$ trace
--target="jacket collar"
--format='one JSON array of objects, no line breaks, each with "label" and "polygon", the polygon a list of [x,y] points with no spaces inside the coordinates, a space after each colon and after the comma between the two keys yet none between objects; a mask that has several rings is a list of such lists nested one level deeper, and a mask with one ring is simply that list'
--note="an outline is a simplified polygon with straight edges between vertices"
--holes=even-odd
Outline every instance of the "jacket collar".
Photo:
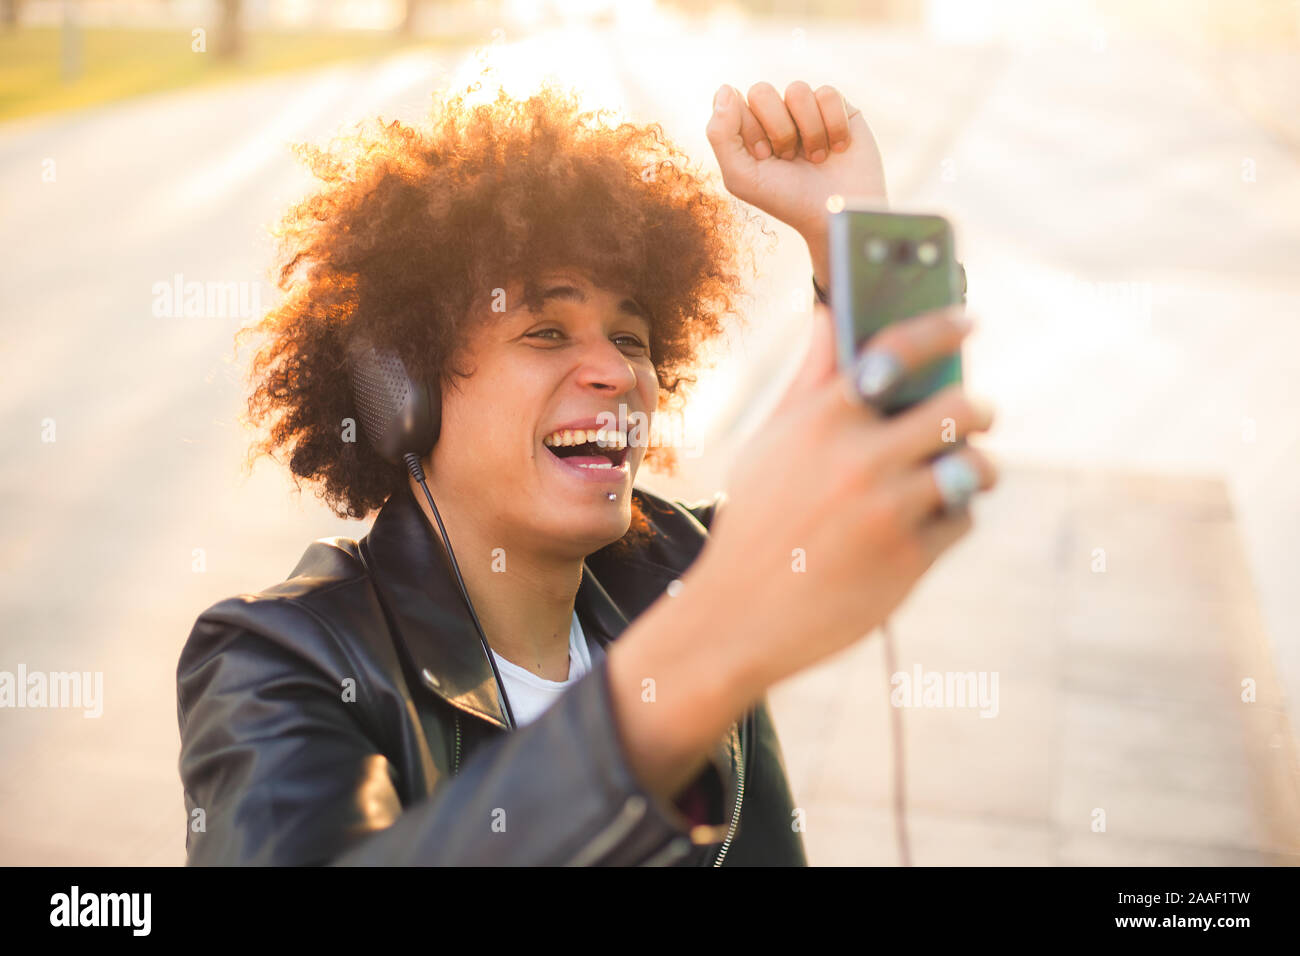
[{"label": "jacket collar", "polygon": [[[493,671],[437,533],[417,503],[407,482],[387,500],[359,546],[396,639],[406,650],[425,686],[454,706],[506,730],[508,726],[498,698]],[[618,553],[606,547],[584,559],[580,586],[574,604],[585,631],[606,644],[616,639],[636,616],[649,606],[682,571],[655,561],[635,550]],[[685,559],[688,564],[702,546],[702,540]]]}]

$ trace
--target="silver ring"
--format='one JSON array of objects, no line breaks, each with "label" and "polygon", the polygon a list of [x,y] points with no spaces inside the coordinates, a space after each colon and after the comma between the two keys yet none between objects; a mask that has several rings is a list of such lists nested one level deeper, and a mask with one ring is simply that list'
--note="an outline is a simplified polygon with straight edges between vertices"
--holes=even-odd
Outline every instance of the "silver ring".
[{"label": "silver ring", "polygon": [[980,485],[980,476],[973,466],[965,459],[954,452],[941,456],[932,463],[931,469],[946,511],[952,513],[964,510]]},{"label": "silver ring", "polygon": [[867,350],[857,360],[854,367],[854,384],[860,397],[869,404],[878,405],[892,392],[903,379],[905,370],[900,360],[891,352],[880,350]]}]

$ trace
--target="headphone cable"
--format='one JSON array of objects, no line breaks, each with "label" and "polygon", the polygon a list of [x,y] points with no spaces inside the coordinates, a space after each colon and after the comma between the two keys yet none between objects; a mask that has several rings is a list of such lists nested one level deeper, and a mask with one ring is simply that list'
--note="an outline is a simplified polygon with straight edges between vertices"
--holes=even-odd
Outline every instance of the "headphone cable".
[{"label": "headphone cable", "polygon": [[517,727],[493,654],[466,588],[446,530],[428,486],[418,456],[411,451],[402,456],[409,472],[423,490],[441,534],[450,563],[482,644],[493,673],[506,717],[511,731]]}]

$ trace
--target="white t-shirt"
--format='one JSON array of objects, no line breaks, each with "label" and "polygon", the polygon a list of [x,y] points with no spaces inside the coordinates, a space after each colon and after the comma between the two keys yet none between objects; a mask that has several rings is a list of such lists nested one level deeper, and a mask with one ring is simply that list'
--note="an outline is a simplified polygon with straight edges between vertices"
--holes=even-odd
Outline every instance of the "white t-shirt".
[{"label": "white t-shirt", "polygon": [[604,653],[598,642],[587,640],[575,611],[571,625],[569,644],[569,678],[561,682],[546,680],[492,651],[517,727],[521,727],[535,720],[569,688],[592,669],[593,658],[598,662]]}]

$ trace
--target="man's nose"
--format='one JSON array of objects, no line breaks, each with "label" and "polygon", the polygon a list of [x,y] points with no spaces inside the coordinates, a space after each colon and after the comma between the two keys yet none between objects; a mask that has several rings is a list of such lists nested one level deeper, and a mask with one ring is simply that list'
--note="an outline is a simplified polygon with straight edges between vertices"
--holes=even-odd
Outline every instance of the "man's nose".
[{"label": "man's nose", "polygon": [[628,393],[635,390],[637,385],[637,371],[628,357],[610,340],[593,341],[582,350],[580,365],[576,377],[580,385],[620,394]]}]

